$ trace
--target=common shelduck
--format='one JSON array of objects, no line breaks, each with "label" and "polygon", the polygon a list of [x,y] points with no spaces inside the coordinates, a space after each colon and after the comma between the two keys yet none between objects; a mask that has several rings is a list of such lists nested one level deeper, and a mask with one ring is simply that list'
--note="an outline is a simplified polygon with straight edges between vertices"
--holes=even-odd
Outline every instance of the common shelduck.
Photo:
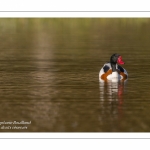
[{"label": "common shelduck", "polygon": [[[110,58],[110,62],[104,64],[104,65],[101,69],[99,73],[99,80],[102,81],[109,81],[107,80],[113,81],[117,81],[121,80],[123,81],[127,80],[128,76],[128,74],[126,70],[123,67],[119,66],[125,64],[123,60],[122,61],[122,56],[118,54],[113,54]],[[121,65],[118,65],[119,64]]]}]

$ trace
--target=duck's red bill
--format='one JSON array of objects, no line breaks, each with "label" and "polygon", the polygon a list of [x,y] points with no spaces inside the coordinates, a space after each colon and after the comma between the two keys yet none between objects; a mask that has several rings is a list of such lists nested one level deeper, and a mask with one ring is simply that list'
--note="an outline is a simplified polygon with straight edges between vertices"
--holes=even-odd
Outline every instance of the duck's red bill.
[{"label": "duck's red bill", "polygon": [[122,65],[125,64],[122,59],[122,56],[119,56],[117,62],[117,63]]}]

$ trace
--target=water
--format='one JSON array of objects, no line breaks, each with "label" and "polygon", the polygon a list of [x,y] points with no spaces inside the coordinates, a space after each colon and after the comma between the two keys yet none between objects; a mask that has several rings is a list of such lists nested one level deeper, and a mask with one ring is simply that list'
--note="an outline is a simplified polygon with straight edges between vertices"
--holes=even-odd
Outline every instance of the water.
[{"label": "water", "polygon": [[[33,132],[123,132],[150,132],[150,121],[149,117],[150,109],[149,75],[150,69],[149,61],[150,53],[150,44],[149,40],[150,32],[150,19],[1,19],[0,28],[1,26],[0,45],[0,122],[2,122],[0,126],[0,132]],[[129,77],[127,83],[99,83],[98,73],[105,62],[109,61],[110,56],[114,53],[121,54],[126,64],[123,67],[127,70]],[[6,122],[12,122],[12,124],[6,124]],[[22,122],[19,124],[13,121]],[[21,127],[21,130],[14,127]],[[24,122],[30,122],[26,125]]]}]

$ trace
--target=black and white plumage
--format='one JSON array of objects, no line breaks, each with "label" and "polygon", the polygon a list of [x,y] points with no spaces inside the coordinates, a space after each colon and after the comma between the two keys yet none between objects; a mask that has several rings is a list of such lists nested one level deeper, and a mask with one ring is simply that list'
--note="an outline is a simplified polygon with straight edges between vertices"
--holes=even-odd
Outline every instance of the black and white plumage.
[{"label": "black and white plumage", "polygon": [[109,80],[113,81],[126,80],[128,78],[128,74],[127,71],[121,66],[117,64],[119,64],[123,65],[124,63],[122,59],[122,56],[118,54],[113,54],[110,58],[110,62],[104,64],[104,65],[101,69],[99,73],[99,77],[100,81],[105,81]]}]

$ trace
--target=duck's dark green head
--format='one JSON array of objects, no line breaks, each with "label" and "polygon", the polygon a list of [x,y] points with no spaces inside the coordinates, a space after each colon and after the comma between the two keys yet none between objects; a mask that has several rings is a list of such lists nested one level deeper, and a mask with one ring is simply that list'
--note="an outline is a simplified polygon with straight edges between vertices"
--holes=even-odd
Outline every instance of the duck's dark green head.
[{"label": "duck's dark green head", "polygon": [[117,63],[122,65],[125,64],[122,59],[122,56],[116,53],[114,54],[110,57],[110,63],[112,64],[116,64]]}]

